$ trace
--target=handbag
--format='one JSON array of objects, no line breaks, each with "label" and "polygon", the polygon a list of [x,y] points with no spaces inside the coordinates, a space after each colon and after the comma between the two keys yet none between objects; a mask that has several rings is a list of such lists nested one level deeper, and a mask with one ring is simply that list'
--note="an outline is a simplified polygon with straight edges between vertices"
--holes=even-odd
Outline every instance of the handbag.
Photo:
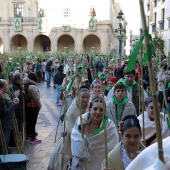
[{"label": "handbag", "polygon": [[28,157],[26,155],[22,154],[7,154],[5,155],[0,155],[0,170],[26,170],[26,164],[28,161]]}]

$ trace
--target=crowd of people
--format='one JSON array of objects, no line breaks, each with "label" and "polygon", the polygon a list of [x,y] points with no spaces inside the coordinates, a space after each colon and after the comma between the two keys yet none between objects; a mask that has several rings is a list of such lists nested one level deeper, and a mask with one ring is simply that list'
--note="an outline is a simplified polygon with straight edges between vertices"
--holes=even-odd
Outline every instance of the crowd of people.
[{"label": "crowd of people", "polygon": [[[61,107],[61,120],[64,124],[64,128],[60,138],[50,158],[48,170],[108,170],[122,170],[132,166],[140,155],[151,147],[157,141],[155,120],[153,108],[154,103],[150,89],[150,85],[147,65],[140,65],[137,60],[133,70],[127,71],[128,62],[125,59],[107,60],[102,56],[97,56],[92,58],[88,57],[61,58],[50,57],[48,61],[37,59],[35,63],[27,62],[24,63],[23,68],[15,69],[9,75],[8,80],[0,79],[0,112],[2,128],[6,146],[15,145],[13,122],[13,118],[16,117],[19,131],[22,132],[23,128],[23,124],[25,121],[26,133],[26,139],[32,143],[40,143],[43,141],[35,137],[38,135],[35,129],[38,115],[41,108],[40,94],[37,83],[45,82],[47,88],[54,88],[56,97],[56,105]],[[164,117],[164,111],[168,111],[166,117],[170,112],[170,68],[168,64],[164,59],[159,70],[153,60],[154,70],[158,95],[158,102],[156,106],[159,112],[162,136],[166,140],[170,135],[170,128]],[[165,164],[169,165],[170,158],[170,154],[167,154]],[[3,154],[2,141],[0,151]],[[156,158],[152,162],[148,167],[156,162]],[[26,120],[23,119],[25,113]]]}]

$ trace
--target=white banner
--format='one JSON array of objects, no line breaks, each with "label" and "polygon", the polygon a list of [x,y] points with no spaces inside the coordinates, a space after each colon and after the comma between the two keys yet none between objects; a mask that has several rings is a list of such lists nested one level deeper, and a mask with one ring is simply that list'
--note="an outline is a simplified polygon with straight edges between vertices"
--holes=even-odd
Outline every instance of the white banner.
[{"label": "white banner", "polygon": [[165,18],[169,18],[170,16],[170,0],[166,0],[165,3]]}]

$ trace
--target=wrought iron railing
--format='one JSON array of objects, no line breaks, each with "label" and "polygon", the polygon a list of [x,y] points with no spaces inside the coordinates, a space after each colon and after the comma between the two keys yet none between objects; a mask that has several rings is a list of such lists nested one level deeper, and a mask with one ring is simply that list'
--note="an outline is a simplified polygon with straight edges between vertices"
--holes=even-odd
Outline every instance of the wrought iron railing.
[{"label": "wrought iron railing", "polygon": [[[22,18],[22,22],[25,23],[37,23],[38,22],[38,18],[36,17],[20,17]],[[16,17],[10,17],[9,20],[9,22],[14,22],[14,18]]]}]

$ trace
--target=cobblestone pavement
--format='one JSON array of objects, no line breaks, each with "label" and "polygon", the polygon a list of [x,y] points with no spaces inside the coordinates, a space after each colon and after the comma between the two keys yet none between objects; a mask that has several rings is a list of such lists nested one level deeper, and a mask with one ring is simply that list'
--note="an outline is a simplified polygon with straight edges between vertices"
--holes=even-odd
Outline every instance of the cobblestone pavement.
[{"label": "cobblestone pavement", "polygon": [[[60,114],[60,110],[61,106],[57,106],[56,103],[55,94],[55,90],[53,87],[47,88],[45,83],[44,82],[38,84],[41,96],[42,107],[39,114],[36,127],[36,130],[38,133],[37,139],[42,139],[42,143],[40,144],[30,144],[28,141],[25,145],[25,148],[24,153],[28,156],[29,160],[27,168],[27,170],[47,170],[47,167],[49,162],[50,156],[53,150],[57,143],[58,142],[55,143],[56,128],[58,123],[58,119]],[[62,124],[60,120],[57,136],[57,140],[60,136],[62,128]]]}]

